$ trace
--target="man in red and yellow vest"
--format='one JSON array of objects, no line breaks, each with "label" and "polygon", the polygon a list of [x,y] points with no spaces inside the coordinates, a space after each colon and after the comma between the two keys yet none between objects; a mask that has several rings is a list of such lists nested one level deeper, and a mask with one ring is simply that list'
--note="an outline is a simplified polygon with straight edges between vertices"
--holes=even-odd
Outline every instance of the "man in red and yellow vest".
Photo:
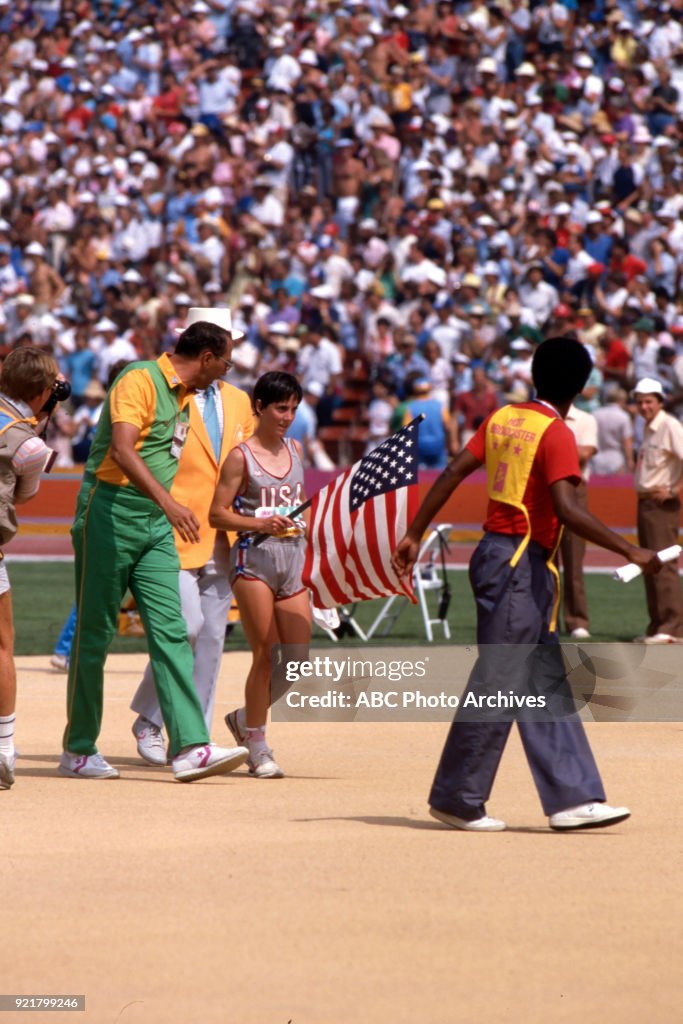
[{"label": "man in red and yellow vest", "polygon": [[[208,515],[223,463],[232,448],[252,436],[254,424],[250,400],[246,393],[220,379],[211,386],[216,390],[211,396],[207,390],[194,395],[189,404],[189,430],[171,490],[172,498],[193,511],[199,524],[197,543],[190,543],[176,532],[174,538],[180,561],[179,585],[182,610],[194,656],[193,680],[210,734],[217,679],[223,651],[228,614],[232,601],[228,570],[229,542],[226,534],[210,527]],[[138,716],[133,724],[139,754],[148,764],[161,765],[166,763],[166,743],[163,733],[163,721],[155,688],[151,664],[148,664],[130,707]],[[188,312],[188,325],[202,320],[221,323],[229,331],[234,343],[245,336],[231,326],[229,310],[194,307]],[[214,428],[211,424],[211,401],[215,407]]]},{"label": "man in red and yellow vest", "polygon": [[[470,562],[470,577],[476,602],[479,657],[446,742],[430,795],[431,815],[451,827],[471,831],[502,831],[505,822],[488,816],[485,807],[513,720],[517,720],[524,749],[550,828],[562,831],[615,824],[629,816],[628,808],[608,806],[600,777],[581,722],[569,700],[570,712],[548,714],[544,721],[513,712],[487,711],[494,705],[476,702],[480,695],[490,698],[492,684],[506,695],[510,686],[522,684],[522,693],[534,688],[546,700],[554,694],[542,687],[545,679],[567,691],[556,629],[558,595],[557,572],[553,562],[563,524],[582,537],[619,554],[649,574],[662,568],[654,552],[632,546],[577,503],[574,490],[581,478],[574,436],[563,421],[574,397],[582,390],[593,366],[584,345],[570,337],[558,337],[542,342],[533,357],[532,372],[537,397],[534,401],[506,406],[490,415],[429,491],[409,530],[394,552],[393,565],[399,576],[411,573],[423,533],[452,492],[476,469],[486,466],[489,500],[483,536]],[[488,709],[474,715],[463,712],[472,705]]]}]

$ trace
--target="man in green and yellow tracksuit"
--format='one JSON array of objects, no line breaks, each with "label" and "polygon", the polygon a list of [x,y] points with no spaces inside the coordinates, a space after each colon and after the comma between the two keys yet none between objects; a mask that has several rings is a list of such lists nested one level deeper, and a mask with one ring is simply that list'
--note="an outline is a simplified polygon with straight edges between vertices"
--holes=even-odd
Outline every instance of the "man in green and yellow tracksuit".
[{"label": "man in green and yellow tracksuit", "polygon": [[103,710],[104,660],[115,632],[121,600],[127,588],[132,592],[144,624],[175,777],[183,781],[229,772],[248,757],[245,748],[222,749],[211,745],[193,682],[193,657],[181,611],[178,584],[179,565],[172,527],[187,541],[199,541],[198,523],[192,511],[171,498],[170,491],[189,426],[188,402],[194,390],[206,388],[229,369],[232,340],[227,331],[214,324],[199,321],[182,333],[173,356],[164,354],[155,362],[134,362],[118,376],[105,403],[85,471],[72,531],[75,554],[77,626],[71,651],[68,693],[68,715],[60,773],[75,778],[116,778],[119,773],[96,751]]}]

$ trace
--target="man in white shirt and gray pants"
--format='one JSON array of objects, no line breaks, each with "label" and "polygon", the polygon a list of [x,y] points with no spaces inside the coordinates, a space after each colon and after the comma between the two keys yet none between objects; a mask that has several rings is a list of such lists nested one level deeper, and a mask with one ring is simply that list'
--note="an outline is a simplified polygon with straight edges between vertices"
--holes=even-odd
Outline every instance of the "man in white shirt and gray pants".
[{"label": "man in white shirt and gray pants", "polygon": [[[637,383],[634,392],[639,414],[645,422],[643,439],[638,455],[634,480],[638,498],[637,524],[639,543],[654,550],[661,550],[679,543],[680,515],[680,489],[683,472],[683,424],[664,410],[663,386],[658,379],[645,377]],[[656,577],[645,577],[645,582],[649,621],[645,636],[635,639],[646,644],[665,644],[683,641],[683,597],[677,563],[666,563]]]}]

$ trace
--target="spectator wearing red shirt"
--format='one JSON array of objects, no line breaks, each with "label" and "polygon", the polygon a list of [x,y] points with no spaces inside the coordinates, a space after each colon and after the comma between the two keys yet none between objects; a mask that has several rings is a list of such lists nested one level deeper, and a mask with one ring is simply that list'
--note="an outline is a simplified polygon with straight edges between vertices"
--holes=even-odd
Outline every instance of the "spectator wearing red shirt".
[{"label": "spectator wearing red shirt", "polygon": [[608,268],[609,272],[617,272],[623,274],[629,282],[635,277],[643,275],[647,272],[647,264],[629,252],[628,245],[622,240],[615,239],[612,248],[610,262]]},{"label": "spectator wearing red shirt", "polygon": [[599,340],[599,350],[597,356],[596,364],[601,371],[605,380],[625,383],[628,377],[628,371],[631,361],[631,355],[629,350],[622,340],[617,336],[613,328],[609,327]]},{"label": "spectator wearing red shirt", "polygon": [[458,418],[461,429],[462,443],[466,444],[475,432],[489,415],[498,407],[498,399],[496,389],[488,378],[484,367],[475,365],[472,369],[472,386],[470,390],[461,393],[457,396],[454,406],[454,412]]},{"label": "spectator wearing red shirt", "polygon": [[78,95],[73,107],[64,115],[67,127],[73,132],[80,134],[84,134],[88,126],[94,115],[94,111],[86,103],[86,98],[93,90],[89,83],[81,83],[78,88]]},{"label": "spectator wearing red shirt", "polygon": [[167,72],[163,75],[162,84],[162,91],[153,99],[151,110],[152,116],[167,121],[176,120],[182,116],[185,99],[185,88],[177,83],[175,76],[172,72]]}]

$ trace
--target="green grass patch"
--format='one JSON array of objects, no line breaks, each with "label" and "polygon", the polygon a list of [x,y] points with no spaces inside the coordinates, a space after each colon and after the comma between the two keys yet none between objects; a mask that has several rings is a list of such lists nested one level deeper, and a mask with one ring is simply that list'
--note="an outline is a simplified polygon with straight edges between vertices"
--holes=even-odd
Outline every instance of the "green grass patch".
[{"label": "green grass patch", "polygon": [[[9,565],[13,597],[16,635],[15,652],[19,655],[39,655],[51,653],[74,599],[73,566],[64,562],[28,563],[17,562]],[[625,586],[614,582],[609,575],[587,574],[586,583],[593,639],[602,642],[628,641],[645,630],[647,615],[642,580]],[[475,638],[475,608],[465,571],[453,571],[449,574],[452,594],[448,618],[453,643],[472,643]],[[401,611],[388,634],[392,643],[407,644],[426,640],[419,608],[400,598],[395,602],[392,610]],[[367,629],[379,613],[382,601],[358,603],[353,615],[363,629]],[[112,652],[137,652],[146,650],[146,640],[116,636],[112,644]],[[241,628],[237,625],[226,644],[226,650],[248,649]],[[439,594],[438,589],[428,594],[432,614],[436,616]],[[333,643],[316,629],[316,643]],[[375,644],[387,643],[381,633],[372,637]],[[436,625],[434,631],[436,642],[441,640],[441,629]],[[353,636],[344,636],[344,643],[354,642]]]}]

